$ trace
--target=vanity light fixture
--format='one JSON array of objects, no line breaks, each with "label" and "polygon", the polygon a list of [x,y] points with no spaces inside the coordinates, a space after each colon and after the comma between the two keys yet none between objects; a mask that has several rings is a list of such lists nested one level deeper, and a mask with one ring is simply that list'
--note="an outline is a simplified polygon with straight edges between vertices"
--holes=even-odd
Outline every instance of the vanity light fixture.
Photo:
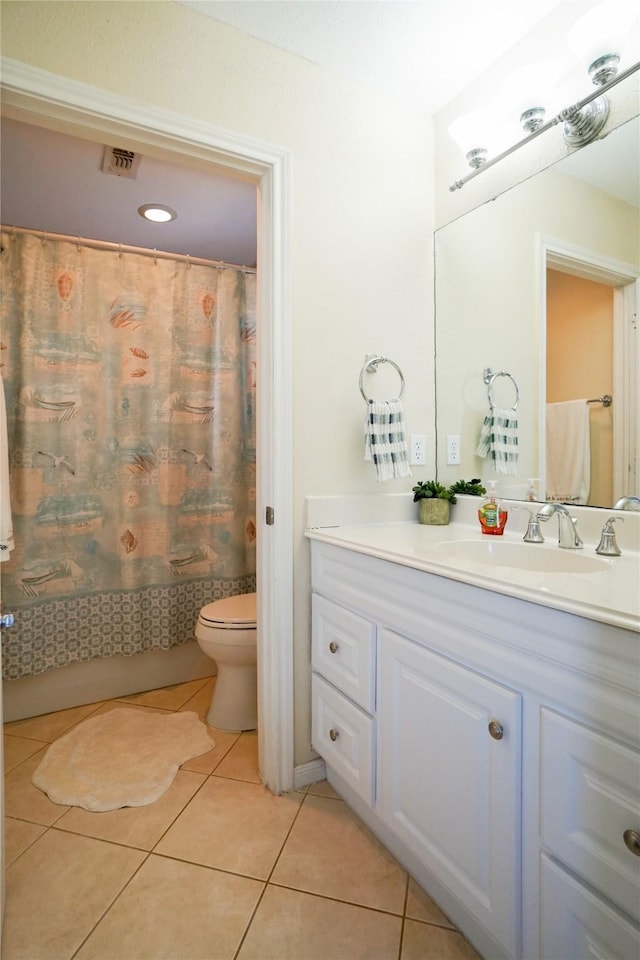
[{"label": "vanity light fixture", "polygon": [[156,203],[152,204],[146,204],[139,207],[137,211],[141,217],[152,222],[161,223],[169,222],[177,218],[177,213],[171,208],[165,205]]},{"label": "vanity light fixture", "polygon": [[486,163],[489,151],[489,131],[491,123],[491,119],[485,111],[475,111],[457,118],[449,127],[449,133],[456,142],[472,168],[477,169]]},{"label": "vanity light fixture", "polygon": [[[548,121],[544,121],[545,111],[542,103],[536,103],[537,94],[532,94],[529,106],[524,109],[519,108],[521,124],[528,135],[504,151],[488,160],[488,151],[481,154],[476,150],[459,144],[473,171],[450,186],[450,192],[459,189],[481,172],[500,161],[555,125],[562,124],[564,140],[570,147],[579,148],[593,141],[603,130],[609,115],[609,104],[605,94],[614,86],[640,69],[639,61],[621,72],[617,72],[627,38],[635,33],[632,27],[638,11],[631,0],[604,0],[573,25],[568,36],[568,43],[583,62],[592,81],[599,89],[579,101],[561,110]],[[457,125],[466,118],[461,118],[449,127],[450,135],[457,140]],[[475,132],[478,146],[485,138],[481,132]],[[548,79],[541,76],[541,86]],[[525,77],[527,71],[518,71]]]},{"label": "vanity light fixture", "polygon": [[[601,89],[616,77],[621,58],[620,53],[637,14],[628,0],[606,0],[592,9],[575,23],[569,32],[567,39],[568,44],[586,69],[593,83]],[[609,102],[602,94],[582,107],[571,106],[560,112],[564,123],[564,139],[570,146],[577,147],[585,145],[595,139],[603,128],[609,115]]]},{"label": "vanity light fixture", "polygon": [[531,64],[518,70],[504,85],[504,100],[512,105],[514,113],[518,116],[520,124],[525,133],[532,133],[542,125],[553,104],[553,91],[562,71],[558,63],[547,60]]}]

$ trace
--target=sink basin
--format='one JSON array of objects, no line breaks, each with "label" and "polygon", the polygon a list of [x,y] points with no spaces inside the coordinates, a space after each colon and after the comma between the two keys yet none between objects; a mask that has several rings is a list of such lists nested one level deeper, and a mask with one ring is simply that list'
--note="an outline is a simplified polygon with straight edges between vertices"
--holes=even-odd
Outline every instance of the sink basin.
[{"label": "sink basin", "polygon": [[609,561],[596,556],[585,555],[584,551],[576,551],[555,547],[521,543],[507,542],[495,538],[481,541],[472,540],[444,542],[435,545],[430,551],[438,561],[464,566],[470,563],[476,566],[516,568],[522,570],[551,573],[572,573],[587,574],[605,571],[609,568]]}]

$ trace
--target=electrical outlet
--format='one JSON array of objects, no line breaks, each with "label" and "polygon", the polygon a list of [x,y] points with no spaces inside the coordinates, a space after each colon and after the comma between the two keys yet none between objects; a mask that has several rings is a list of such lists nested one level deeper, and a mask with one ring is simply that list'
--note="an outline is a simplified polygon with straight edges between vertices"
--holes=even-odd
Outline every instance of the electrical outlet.
[{"label": "electrical outlet", "polygon": [[420,435],[412,434],[410,437],[410,464],[415,465],[426,465],[426,439],[425,435]]},{"label": "electrical outlet", "polygon": [[447,465],[455,465],[460,463],[460,439],[459,435],[447,435]]}]

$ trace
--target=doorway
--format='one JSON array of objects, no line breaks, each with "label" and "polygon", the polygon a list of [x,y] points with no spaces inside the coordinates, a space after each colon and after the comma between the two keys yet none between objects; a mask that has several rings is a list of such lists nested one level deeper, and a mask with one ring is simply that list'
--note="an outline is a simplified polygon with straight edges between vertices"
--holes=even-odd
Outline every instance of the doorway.
[{"label": "doorway", "polygon": [[[597,389],[585,399],[596,401],[601,421],[603,413],[610,422],[610,447],[607,448],[607,424],[599,423],[601,436],[594,432],[596,441],[603,441],[602,451],[611,451],[611,469],[608,477],[597,477],[596,488],[609,502],[588,501],[588,505],[610,507],[620,496],[636,494],[640,482],[640,422],[638,416],[638,406],[640,402],[640,337],[638,329],[638,295],[640,270],[636,267],[560,241],[541,240],[541,284],[539,341],[540,345],[539,384],[539,457],[542,478],[547,476],[546,447],[546,406],[550,390],[556,389],[549,379],[549,366],[545,360],[550,349],[559,349],[548,328],[554,312],[550,298],[559,286],[574,297],[589,296],[595,291],[603,303],[603,318],[610,310],[610,347],[594,357],[594,367],[607,362],[608,370],[602,369],[603,382],[612,383],[611,390]],[[593,339],[585,332],[575,330],[565,344],[562,356],[567,364],[587,367],[585,358],[593,344]],[[605,396],[611,398],[609,402],[598,403]],[[598,492],[596,499],[603,499]]]},{"label": "doorway", "polygon": [[294,788],[293,721],[292,453],[290,417],[291,401],[291,356],[288,284],[290,161],[287,151],[168,111],[145,108],[97,89],[12,61],[4,61],[2,81],[3,108],[9,117],[89,139],[98,137],[105,142],[123,137],[137,149],[165,158],[187,157],[255,183],[258,195],[258,254],[257,441],[256,509],[258,524],[257,574],[258,590],[258,682],[260,767],[265,785],[277,794]]}]

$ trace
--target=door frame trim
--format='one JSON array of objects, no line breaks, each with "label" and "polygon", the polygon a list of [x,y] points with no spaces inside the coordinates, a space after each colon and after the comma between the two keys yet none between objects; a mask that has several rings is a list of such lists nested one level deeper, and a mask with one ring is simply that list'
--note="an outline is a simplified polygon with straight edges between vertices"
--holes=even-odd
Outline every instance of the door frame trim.
[{"label": "door frame trim", "polygon": [[[105,143],[105,137],[125,137],[138,148],[166,158],[189,157],[252,181],[256,185],[258,197],[257,364],[257,460],[256,471],[258,619],[258,694],[260,769],[264,783],[276,795],[294,788],[292,491],[290,265],[291,156],[288,150],[211,124],[198,119],[137,102],[9,58],[1,58],[1,78],[3,113],[16,119]],[[276,522],[272,526],[265,523],[266,506],[274,507]]]}]

